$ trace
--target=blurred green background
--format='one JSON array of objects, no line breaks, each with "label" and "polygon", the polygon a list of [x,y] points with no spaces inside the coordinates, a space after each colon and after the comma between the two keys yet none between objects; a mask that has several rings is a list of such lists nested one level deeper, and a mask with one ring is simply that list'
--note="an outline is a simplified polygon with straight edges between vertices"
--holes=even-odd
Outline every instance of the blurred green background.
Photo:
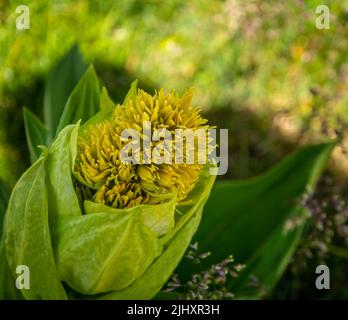
[{"label": "blurred green background", "polygon": [[[98,0],[62,0],[10,1],[2,0],[0,4],[0,177],[12,185],[30,162],[25,140],[22,112],[24,106],[40,115],[45,81],[48,72],[73,44],[77,43],[87,63],[94,63],[97,73],[116,101],[121,101],[131,82],[137,78],[143,88],[158,88],[175,89],[181,92],[187,87],[196,87],[195,104],[201,106],[211,121],[223,128],[228,128],[230,136],[230,164],[227,178],[241,178],[253,176],[264,171],[300,145],[338,136],[343,138],[340,146],[335,149],[329,176],[338,192],[345,189],[348,167],[345,132],[348,102],[348,1],[296,0],[291,1],[233,0],[220,1],[196,0],[187,1],[171,0],[136,1],[132,0],[104,1]],[[30,30],[16,30],[16,6],[26,4],[30,9]],[[329,30],[316,29],[316,7],[322,4],[328,5],[331,13]],[[295,293],[285,293],[279,297],[296,297],[306,293],[306,288],[297,288]],[[295,281],[300,282],[290,271],[283,281]],[[346,262],[338,262],[343,269],[347,266]]]}]

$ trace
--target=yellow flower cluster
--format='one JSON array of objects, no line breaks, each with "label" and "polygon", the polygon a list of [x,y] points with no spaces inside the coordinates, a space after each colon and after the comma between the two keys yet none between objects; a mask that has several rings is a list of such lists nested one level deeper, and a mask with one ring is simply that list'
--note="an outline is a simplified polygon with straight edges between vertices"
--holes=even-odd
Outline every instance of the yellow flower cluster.
[{"label": "yellow flower cluster", "polygon": [[[174,137],[176,129],[189,129],[193,130],[202,129],[206,131],[210,128],[207,124],[207,120],[201,117],[200,110],[191,107],[192,91],[188,89],[182,97],[175,93],[167,93],[162,89],[152,96],[144,91],[139,89],[135,99],[129,99],[122,105],[117,105],[114,110],[113,116],[94,125],[90,125],[78,140],[78,154],[75,169],[80,177],[75,185],[81,200],[91,200],[98,203],[102,203],[115,208],[129,208],[141,204],[150,204],[157,203],[156,196],[164,194],[176,193],[179,201],[183,200],[197,183],[202,165],[197,162],[198,154],[194,156],[195,162],[191,164],[184,163],[176,164],[174,157],[172,164],[165,163],[159,164],[152,162],[144,162],[144,152],[139,150],[141,162],[137,164],[121,162],[121,151],[127,142],[121,139],[122,131],[132,129],[139,133],[141,142],[150,141],[152,151],[159,144],[160,140],[153,141],[153,136],[147,136],[144,132],[143,127],[144,121],[150,123],[153,131],[165,129]],[[196,145],[192,150],[197,153]],[[175,137],[172,142],[175,149]]]}]

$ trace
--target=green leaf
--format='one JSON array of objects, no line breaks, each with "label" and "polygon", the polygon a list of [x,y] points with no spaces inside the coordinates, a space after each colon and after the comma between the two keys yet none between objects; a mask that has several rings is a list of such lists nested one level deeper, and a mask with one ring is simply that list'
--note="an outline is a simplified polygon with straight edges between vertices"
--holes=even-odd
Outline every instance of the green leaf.
[{"label": "green leaf", "polygon": [[127,94],[123,103],[123,105],[127,104],[129,100],[135,100],[136,96],[137,96],[138,86],[138,80],[136,80],[132,82],[130,89]]},{"label": "green leaf", "polygon": [[[136,299],[151,298],[155,296],[168,279],[182,258],[199,223],[204,205],[209,195],[216,176],[209,176],[208,165],[201,173],[199,182],[189,197],[189,204],[181,207],[175,218],[176,224],[172,231],[175,208],[175,197],[169,197],[164,203],[154,206],[141,205],[130,209],[121,210],[85,201],[85,215],[78,217],[58,216],[54,240],[58,267],[63,280],[76,292],[78,298],[98,298],[102,296],[107,299],[131,298]],[[101,295],[99,293],[113,291],[111,294]],[[75,234],[84,234],[78,240]],[[163,238],[158,237],[166,232]]]},{"label": "green leaf", "polygon": [[75,44],[71,49],[57,64],[49,74],[45,86],[43,112],[44,110],[44,122],[48,129],[49,133],[49,139],[53,139],[56,133],[58,125],[68,98],[71,93],[85,71],[86,67],[82,57],[77,46]]},{"label": "green leaf", "polygon": [[78,216],[82,214],[80,208],[78,199],[76,195],[73,183],[71,169],[74,165],[76,156],[77,135],[79,129],[79,125],[70,125],[62,130],[55,141],[49,149],[46,163],[47,171],[47,183],[49,202],[50,217],[55,217],[59,215],[74,215]]},{"label": "green leaf", "polygon": [[107,212],[116,214],[134,214],[133,211],[135,211],[140,214],[144,225],[148,228],[158,237],[162,236],[169,233],[173,229],[175,220],[174,219],[177,197],[176,199],[176,194],[172,194],[162,197],[161,203],[154,205],[140,205],[134,208],[124,209],[114,209],[114,208],[88,201],[85,201],[84,205],[85,209],[85,214],[93,214],[99,212]]},{"label": "green leaf", "polygon": [[[239,296],[258,298],[260,295],[260,289],[264,290],[269,294],[277,283],[285,270],[293,255],[300,241],[305,224],[303,219],[303,222],[291,230],[285,231],[283,224],[280,224],[250,257],[247,262],[246,267],[234,283],[231,284],[232,291],[238,293]],[[254,290],[249,290],[253,288],[247,288],[251,275],[256,276],[261,282],[261,288],[254,288]],[[301,217],[303,210],[295,208],[290,217]]]},{"label": "green leaf", "polygon": [[30,274],[30,289],[26,289],[20,290],[26,299],[66,299],[66,295],[63,287],[60,281],[56,266],[52,248],[49,224],[48,223],[48,213],[47,192],[45,182],[45,158],[41,157],[34,165],[28,169],[18,182],[15,187],[11,196],[5,221],[5,246],[6,256],[10,272],[14,278],[18,277],[16,270],[17,266],[25,265],[29,268]]},{"label": "green leaf", "polygon": [[[181,260],[197,229],[200,221],[204,205],[209,195],[212,185],[215,180],[215,176],[210,176],[207,166],[201,173],[200,180],[197,186],[198,189],[193,191],[191,195],[193,202],[184,208],[180,208],[180,213],[177,214],[176,218],[178,226],[171,231],[169,237],[163,236],[160,240],[163,250],[160,256],[136,279],[130,285],[123,289],[114,291],[110,293],[88,296],[79,294],[77,289],[76,292],[69,292],[69,298],[75,299],[151,299],[157,294],[170,277]],[[87,216],[97,214],[98,207],[104,212],[98,214],[111,214],[119,217],[114,220],[124,219],[131,213],[139,218],[139,222],[144,225],[148,222],[142,213],[144,206],[139,206],[125,211],[108,208],[102,205],[94,204],[89,202],[85,204]],[[130,250],[133,255],[133,246],[127,246],[126,250]],[[116,263],[112,270],[116,269]],[[128,277],[125,273],[122,277]],[[98,251],[101,245],[98,244]]]},{"label": "green leaf", "polygon": [[170,277],[181,260],[197,229],[201,219],[203,209],[215,180],[215,176],[209,176],[209,166],[206,166],[201,173],[199,182],[190,196],[194,200],[191,205],[181,208],[177,218],[176,225],[172,232],[160,239],[164,249],[160,257],[145,271],[143,275],[136,280],[128,287],[99,297],[101,299],[153,299]]},{"label": "green leaf", "polygon": [[15,286],[15,280],[12,275],[9,268],[6,258],[5,251],[5,245],[4,236],[0,241],[0,300],[19,300],[23,299],[23,297],[20,291]]},{"label": "green leaf", "polygon": [[100,204],[86,202],[86,215],[81,215],[71,178],[71,172],[76,156],[78,124],[77,126],[69,126],[62,130],[48,152],[47,165],[50,200],[50,212],[54,219],[54,244],[58,268],[64,282],[80,293],[89,295],[124,288],[140,276],[161,252],[162,246],[158,237],[164,233],[169,231],[173,228],[176,197],[172,196],[158,206],[138,206],[132,209],[122,210],[113,209]]},{"label": "green leaf", "polygon": [[115,103],[113,102],[109,96],[106,88],[104,87],[103,87],[101,92],[100,105],[100,109],[105,111],[108,113],[113,111],[115,107]]},{"label": "green leaf", "polygon": [[142,221],[141,208],[136,206],[132,211],[124,212],[106,212],[92,213],[78,217],[60,217],[56,226],[57,242],[56,251],[57,265],[63,280],[72,288],[82,294],[94,294],[126,288],[146,270],[156,257],[160,255],[162,247],[158,238]]},{"label": "green leaf", "polygon": [[[287,233],[283,230],[285,223],[291,218],[301,218],[304,210],[299,210],[297,203],[298,199],[306,191],[313,190],[314,186],[336,143],[326,143],[313,146],[304,147],[286,159],[267,173],[253,179],[241,181],[226,181],[217,183],[205,208],[201,225],[193,241],[199,241],[201,252],[212,252],[211,258],[206,260],[203,267],[219,262],[232,254],[237,261],[248,265],[237,282],[231,283],[231,288],[238,293],[245,287],[251,274],[257,277],[268,294],[272,289],[285,269],[300,239],[303,225],[299,225]],[[177,271],[185,278],[198,270],[190,268],[184,261]]]},{"label": "green leaf", "polygon": [[[57,264],[63,280],[72,288],[81,294],[99,294],[105,292],[124,289],[142,275],[145,271],[161,253],[162,245],[159,237],[173,230],[176,201],[176,194],[161,197],[161,203],[156,205],[141,205],[127,209],[115,209],[101,204],[85,201],[85,215],[78,217],[70,217],[62,216],[57,219],[55,236]],[[83,235],[78,241],[75,234]]]},{"label": "green leaf", "polygon": [[176,267],[180,262],[196,231],[199,225],[201,218],[203,206],[205,204],[201,204],[200,208],[193,216],[180,230],[170,244],[166,248],[161,255],[141,277],[135,281],[127,288],[123,290],[113,292],[99,297],[99,299],[108,300],[148,300],[153,298],[160,291],[163,286],[169,279]]},{"label": "green leaf", "polygon": [[83,132],[91,125],[102,122],[105,119],[111,118],[113,113],[116,106],[114,102],[112,101],[108,95],[107,90],[105,87],[103,87],[100,99],[100,110],[97,114],[92,117],[82,125],[81,124],[80,130],[80,134],[83,135]]},{"label": "green leaf", "polygon": [[184,205],[177,204],[177,210],[179,213],[177,217],[173,231],[167,234],[161,239],[163,244],[168,243],[195,214],[199,211],[209,198],[212,188],[215,182],[216,176],[214,175],[210,175],[210,165],[206,165],[201,171],[199,181],[191,192],[188,196],[186,200]]},{"label": "green leaf", "polygon": [[98,79],[93,66],[91,65],[76,86],[69,97],[58,125],[56,134],[58,134],[64,127],[68,125],[77,123],[77,121],[82,120],[82,124],[83,123],[92,117],[98,112],[100,104],[100,93]]},{"label": "green leaf", "polygon": [[30,155],[31,162],[33,163],[41,156],[42,150],[37,146],[43,145],[47,145],[48,141],[48,131],[47,129],[38,117],[35,116],[32,112],[25,108],[23,110],[23,114],[25,129],[27,143]]}]

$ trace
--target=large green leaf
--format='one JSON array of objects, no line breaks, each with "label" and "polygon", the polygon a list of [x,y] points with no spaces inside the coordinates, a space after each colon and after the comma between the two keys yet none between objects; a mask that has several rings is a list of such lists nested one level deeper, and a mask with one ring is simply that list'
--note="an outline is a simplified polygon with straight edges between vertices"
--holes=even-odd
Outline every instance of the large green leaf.
[{"label": "large green leaf", "polygon": [[[60,272],[67,283],[76,291],[70,298],[127,299],[150,299],[154,297],[167,281],[182,258],[199,224],[204,205],[208,198],[216,176],[209,176],[209,167],[207,166],[201,173],[199,182],[189,197],[188,205],[182,206],[176,216],[176,224],[174,229],[161,238],[157,236],[171,228],[172,214],[168,210],[174,210],[173,199],[170,198],[162,204],[154,206],[139,206],[125,210],[109,208],[103,205],[86,202],[85,207],[86,215],[79,217],[60,217],[57,222],[56,247],[56,254]],[[95,292],[101,292],[113,288],[113,292],[102,295],[90,296]],[[165,225],[158,223],[160,214],[165,215]],[[82,230],[83,236],[78,241],[74,235]],[[152,211],[155,216],[150,218],[149,216]],[[155,249],[158,244],[160,252]],[[144,252],[148,259],[144,260]],[[156,259],[156,253],[161,255]],[[81,293],[90,295],[84,297]],[[133,274],[137,270],[142,271]],[[123,247],[124,243],[128,244]],[[145,244],[148,249],[144,248]]]},{"label": "large green leaf", "polygon": [[209,166],[206,166],[201,173],[199,182],[189,197],[192,200],[189,205],[180,208],[175,227],[169,234],[161,238],[161,242],[164,247],[162,254],[144,273],[144,274],[135,281],[128,287],[122,290],[118,290],[100,297],[100,299],[140,299],[144,300],[153,299],[170,277],[177,266],[180,262],[191,240],[197,229],[201,219],[203,209],[206,202],[209,197],[211,189],[215,181],[215,176],[209,176]]},{"label": "large green leaf", "polygon": [[30,155],[31,162],[34,163],[39,157],[42,151],[38,146],[43,145],[47,145],[48,141],[48,131],[47,129],[38,117],[28,110],[29,109],[23,108],[23,114],[25,129],[27,143]]},{"label": "large green leaf", "polygon": [[166,248],[161,255],[141,277],[135,281],[127,288],[123,290],[117,291],[101,296],[100,299],[111,300],[127,300],[131,299],[142,300],[148,300],[154,298],[168,280],[177,266],[180,262],[198,227],[201,219],[204,203],[202,203],[198,211],[196,211],[194,215],[179,231],[171,243]]},{"label": "large green leaf", "polygon": [[49,138],[53,139],[56,133],[58,125],[68,98],[71,93],[85,71],[86,67],[84,63],[81,55],[77,46],[75,45],[57,64],[49,74],[45,85],[44,102],[43,110],[44,112],[44,122],[49,131]]},{"label": "large green leaf", "polygon": [[[303,226],[301,222],[286,234],[284,226],[288,219],[303,217],[303,211],[298,208],[298,199],[305,191],[312,190],[333,148],[336,143],[326,143],[302,148],[265,174],[253,179],[242,181],[225,181],[216,184],[204,211],[203,219],[194,241],[198,241],[200,245],[200,250],[212,252],[211,258],[206,260],[203,267],[220,261],[232,254],[237,262],[246,263],[247,267],[237,282],[231,283],[231,288],[241,292],[244,288],[251,274],[258,277],[265,290],[269,292],[274,286],[285,269],[300,238]],[[184,261],[177,271],[185,278],[197,270],[191,268]]]},{"label": "large green leaf", "polygon": [[43,156],[23,175],[16,185],[11,196],[5,220],[5,251],[8,264],[9,270],[13,278],[17,277],[16,271],[17,267],[23,265],[28,267],[30,271],[30,289],[25,289],[21,290],[22,295],[27,299],[65,299],[66,295],[62,285],[57,271],[52,246],[48,218],[48,210],[45,168],[45,158]]},{"label": "large green leaf", "polygon": [[70,216],[60,216],[56,225],[57,240],[56,253],[58,268],[63,280],[72,288],[82,294],[93,294],[122,289],[128,286],[146,270],[156,257],[160,255],[162,247],[158,238],[142,221],[141,208],[136,206],[131,212],[98,212],[78,217]]},{"label": "large green leaf", "polygon": [[[282,275],[295,251],[300,240],[305,225],[304,220],[294,228],[290,230],[285,230],[284,225],[280,224],[250,257],[247,261],[247,266],[234,283],[231,283],[231,289],[241,297],[251,297],[258,298],[261,294],[270,293]],[[256,276],[260,283],[261,287],[254,288],[246,286],[250,281],[250,275]],[[288,216],[291,218],[301,217],[303,210],[294,207],[294,212]]]},{"label": "large green leaf", "polygon": [[47,173],[47,184],[50,214],[50,218],[56,217],[59,215],[73,215],[78,216],[82,214],[80,208],[79,202],[75,192],[71,172],[76,156],[77,135],[78,133],[79,125],[70,125],[65,128],[59,133],[57,138],[49,149],[46,163]]},{"label": "large green leaf", "polygon": [[70,124],[74,124],[81,119],[82,123],[83,123],[95,115],[99,111],[100,103],[100,92],[98,79],[93,66],[91,65],[76,86],[70,95],[65,106],[64,110],[59,122],[57,129],[57,134],[66,126]]}]

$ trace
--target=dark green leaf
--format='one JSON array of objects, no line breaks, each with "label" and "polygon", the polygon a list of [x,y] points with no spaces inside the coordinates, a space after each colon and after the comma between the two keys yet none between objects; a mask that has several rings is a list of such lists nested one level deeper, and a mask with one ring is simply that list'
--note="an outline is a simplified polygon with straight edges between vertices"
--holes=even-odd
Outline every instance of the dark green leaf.
[{"label": "dark green leaf", "polygon": [[[269,293],[271,292],[285,270],[299,243],[303,230],[305,224],[303,219],[303,222],[295,227],[291,230],[286,231],[283,224],[280,224],[260,246],[256,252],[251,255],[247,262],[246,268],[232,285],[232,290],[240,296],[251,297],[258,298],[262,292]],[[250,275],[257,277],[260,282],[261,287],[250,290],[247,285],[250,281]],[[295,218],[299,216],[303,213],[303,210],[295,209],[292,216]]]},{"label": "dark green leaf", "polygon": [[39,157],[42,151],[38,146],[47,144],[48,132],[47,128],[43,124],[38,117],[37,117],[31,112],[25,108],[23,110],[23,114],[27,143],[30,155],[31,162],[34,163]]},{"label": "dark green leaf", "polygon": [[[265,174],[253,179],[242,181],[228,181],[217,183],[214,188],[205,208],[201,225],[193,241],[198,241],[202,252],[210,251],[212,254],[211,258],[207,259],[203,267],[219,262],[232,254],[237,262],[246,263],[247,267],[236,285],[235,289],[239,290],[245,286],[251,274],[257,277],[267,291],[271,290],[285,269],[299,240],[303,226],[301,223],[286,234],[283,227],[290,218],[301,218],[304,210],[299,210],[297,201],[305,191],[312,190],[320,174],[330,155],[335,143],[327,143],[302,148]],[[180,267],[178,271],[183,277],[199,270],[189,270],[185,262]]]},{"label": "dark green leaf", "polygon": [[80,128],[80,132],[83,136],[83,132],[91,125],[101,122],[107,118],[111,118],[113,113],[116,106],[114,102],[111,100],[105,87],[103,87],[102,90],[100,98],[100,109],[96,115],[92,117],[83,124]]},{"label": "dark green leaf", "polygon": [[78,83],[69,97],[58,125],[57,130],[57,134],[66,126],[70,124],[75,124],[81,119],[83,124],[86,121],[96,114],[99,110],[100,104],[100,91],[99,86],[98,79],[93,66],[90,66],[86,72]]},{"label": "dark green leaf", "polygon": [[61,117],[68,98],[70,94],[82,76],[86,69],[83,59],[76,44],[57,64],[48,76],[45,86],[44,101],[44,122],[49,131],[49,138],[53,140]]}]

